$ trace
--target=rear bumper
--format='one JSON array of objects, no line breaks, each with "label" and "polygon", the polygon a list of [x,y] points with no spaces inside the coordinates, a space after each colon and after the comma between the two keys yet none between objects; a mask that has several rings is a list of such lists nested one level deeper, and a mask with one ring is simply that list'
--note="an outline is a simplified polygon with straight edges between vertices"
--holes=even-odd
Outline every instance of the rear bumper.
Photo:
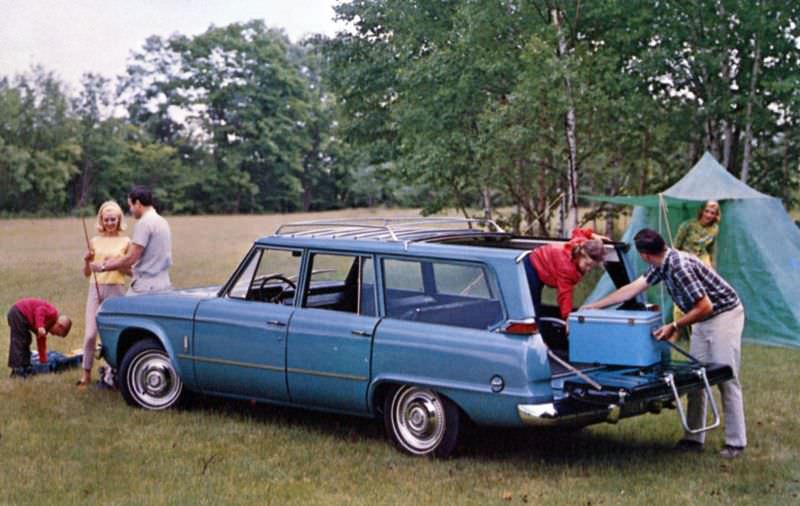
[{"label": "rear bumper", "polygon": [[597,407],[584,411],[573,410],[567,405],[558,406],[552,402],[543,404],[522,404],[517,406],[517,412],[522,422],[526,425],[536,427],[548,427],[578,425],[585,425],[602,422],[615,423],[620,419],[621,407],[616,404],[611,404],[601,408]]},{"label": "rear bumper", "polygon": [[[599,391],[579,377],[564,381],[565,396],[555,402],[517,405],[517,413],[523,424],[536,427],[581,426],[604,422],[615,423],[620,419],[647,413],[658,413],[664,408],[675,408],[675,395],[669,383],[665,381],[667,372],[672,376],[679,396],[690,392],[703,390],[704,384],[697,372],[697,366],[689,364],[673,364],[667,367],[655,367],[648,370],[633,368],[610,368],[593,378],[603,386]],[[732,370],[727,366],[706,363],[704,367],[711,386],[732,379]]]}]

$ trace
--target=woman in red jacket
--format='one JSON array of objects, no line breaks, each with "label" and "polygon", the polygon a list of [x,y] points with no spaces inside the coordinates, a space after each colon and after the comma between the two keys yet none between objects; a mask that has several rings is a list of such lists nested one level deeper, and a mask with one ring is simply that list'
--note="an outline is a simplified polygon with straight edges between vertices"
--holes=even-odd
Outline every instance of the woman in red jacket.
[{"label": "woman in red jacket", "polygon": [[574,230],[571,240],[564,244],[550,244],[534,249],[528,257],[526,264],[526,271],[537,320],[541,315],[541,297],[543,286],[549,286],[557,290],[557,299],[561,318],[566,321],[569,314],[573,309],[573,293],[576,286],[587,272],[604,261],[605,251],[602,240],[608,238],[595,234],[590,228],[583,229],[579,228]]}]

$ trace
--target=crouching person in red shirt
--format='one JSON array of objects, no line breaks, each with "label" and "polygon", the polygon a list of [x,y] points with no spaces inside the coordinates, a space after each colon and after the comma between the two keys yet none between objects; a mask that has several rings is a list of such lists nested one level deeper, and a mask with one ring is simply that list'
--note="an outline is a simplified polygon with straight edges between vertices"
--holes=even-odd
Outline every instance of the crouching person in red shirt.
[{"label": "crouching person in red shirt", "polygon": [[536,248],[530,254],[525,266],[537,322],[541,316],[541,298],[543,286],[548,286],[556,289],[560,316],[566,323],[569,313],[573,311],[573,295],[575,287],[589,270],[603,263],[605,255],[605,251],[602,240],[609,238],[594,233],[590,228],[578,228],[573,231],[572,239],[563,245],[550,244]]},{"label": "crouching person in red shirt", "polygon": [[8,366],[12,369],[11,377],[25,377],[32,373],[30,347],[32,340],[32,333],[36,334],[38,351],[40,363],[47,363],[47,337],[48,333],[62,337],[66,336],[71,328],[71,321],[66,315],[60,315],[58,309],[46,300],[33,298],[25,298],[17,301],[8,312],[7,319],[10,329],[10,342]]}]

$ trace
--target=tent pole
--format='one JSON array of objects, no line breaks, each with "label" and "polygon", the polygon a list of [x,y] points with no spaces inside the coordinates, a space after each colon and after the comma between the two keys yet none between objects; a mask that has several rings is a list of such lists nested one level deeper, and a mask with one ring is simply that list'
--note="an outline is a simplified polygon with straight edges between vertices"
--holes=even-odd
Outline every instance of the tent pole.
[{"label": "tent pole", "polygon": [[664,198],[663,193],[659,193],[659,206],[660,210],[659,219],[659,227],[661,227],[661,215],[663,214],[665,224],[665,228],[669,244],[672,246],[673,244],[673,238],[672,236],[668,213],[668,209]]},{"label": "tent pole", "polygon": [[[673,241],[669,221],[668,213],[664,197],[663,192],[658,192],[659,204],[659,215],[658,219],[659,223],[659,232],[662,232],[662,227],[666,228],[666,231],[670,247],[673,245]],[[664,301],[666,300],[664,291],[665,291],[664,283],[659,283],[659,305],[662,310],[662,321],[664,321],[664,316],[663,309],[665,306]],[[662,224],[662,215],[664,220]]]}]

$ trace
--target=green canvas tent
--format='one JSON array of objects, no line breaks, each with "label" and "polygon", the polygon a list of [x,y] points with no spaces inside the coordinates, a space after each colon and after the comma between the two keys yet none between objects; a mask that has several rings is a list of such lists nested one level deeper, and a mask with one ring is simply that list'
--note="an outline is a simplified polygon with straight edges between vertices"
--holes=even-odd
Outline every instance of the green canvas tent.
[{"label": "green canvas tent", "polygon": [[[621,240],[629,243],[638,231],[647,227],[658,229],[669,243],[683,221],[696,218],[699,208],[708,200],[719,200],[722,210],[722,219],[717,245],[717,271],[733,285],[742,299],[746,312],[745,340],[758,343],[800,347],[800,231],[786,211],[781,200],[758,192],[731,175],[707,152],[682,179],[661,194],[629,197],[594,196],[589,199],[634,206],[631,224]],[[649,300],[661,305],[666,322],[671,320],[672,302],[660,284],[648,292]],[[587,300],[595,300],[612,291],[610,279],[605,274]],[[632,247],[628,254],[638,276],[647,268]]]}]

